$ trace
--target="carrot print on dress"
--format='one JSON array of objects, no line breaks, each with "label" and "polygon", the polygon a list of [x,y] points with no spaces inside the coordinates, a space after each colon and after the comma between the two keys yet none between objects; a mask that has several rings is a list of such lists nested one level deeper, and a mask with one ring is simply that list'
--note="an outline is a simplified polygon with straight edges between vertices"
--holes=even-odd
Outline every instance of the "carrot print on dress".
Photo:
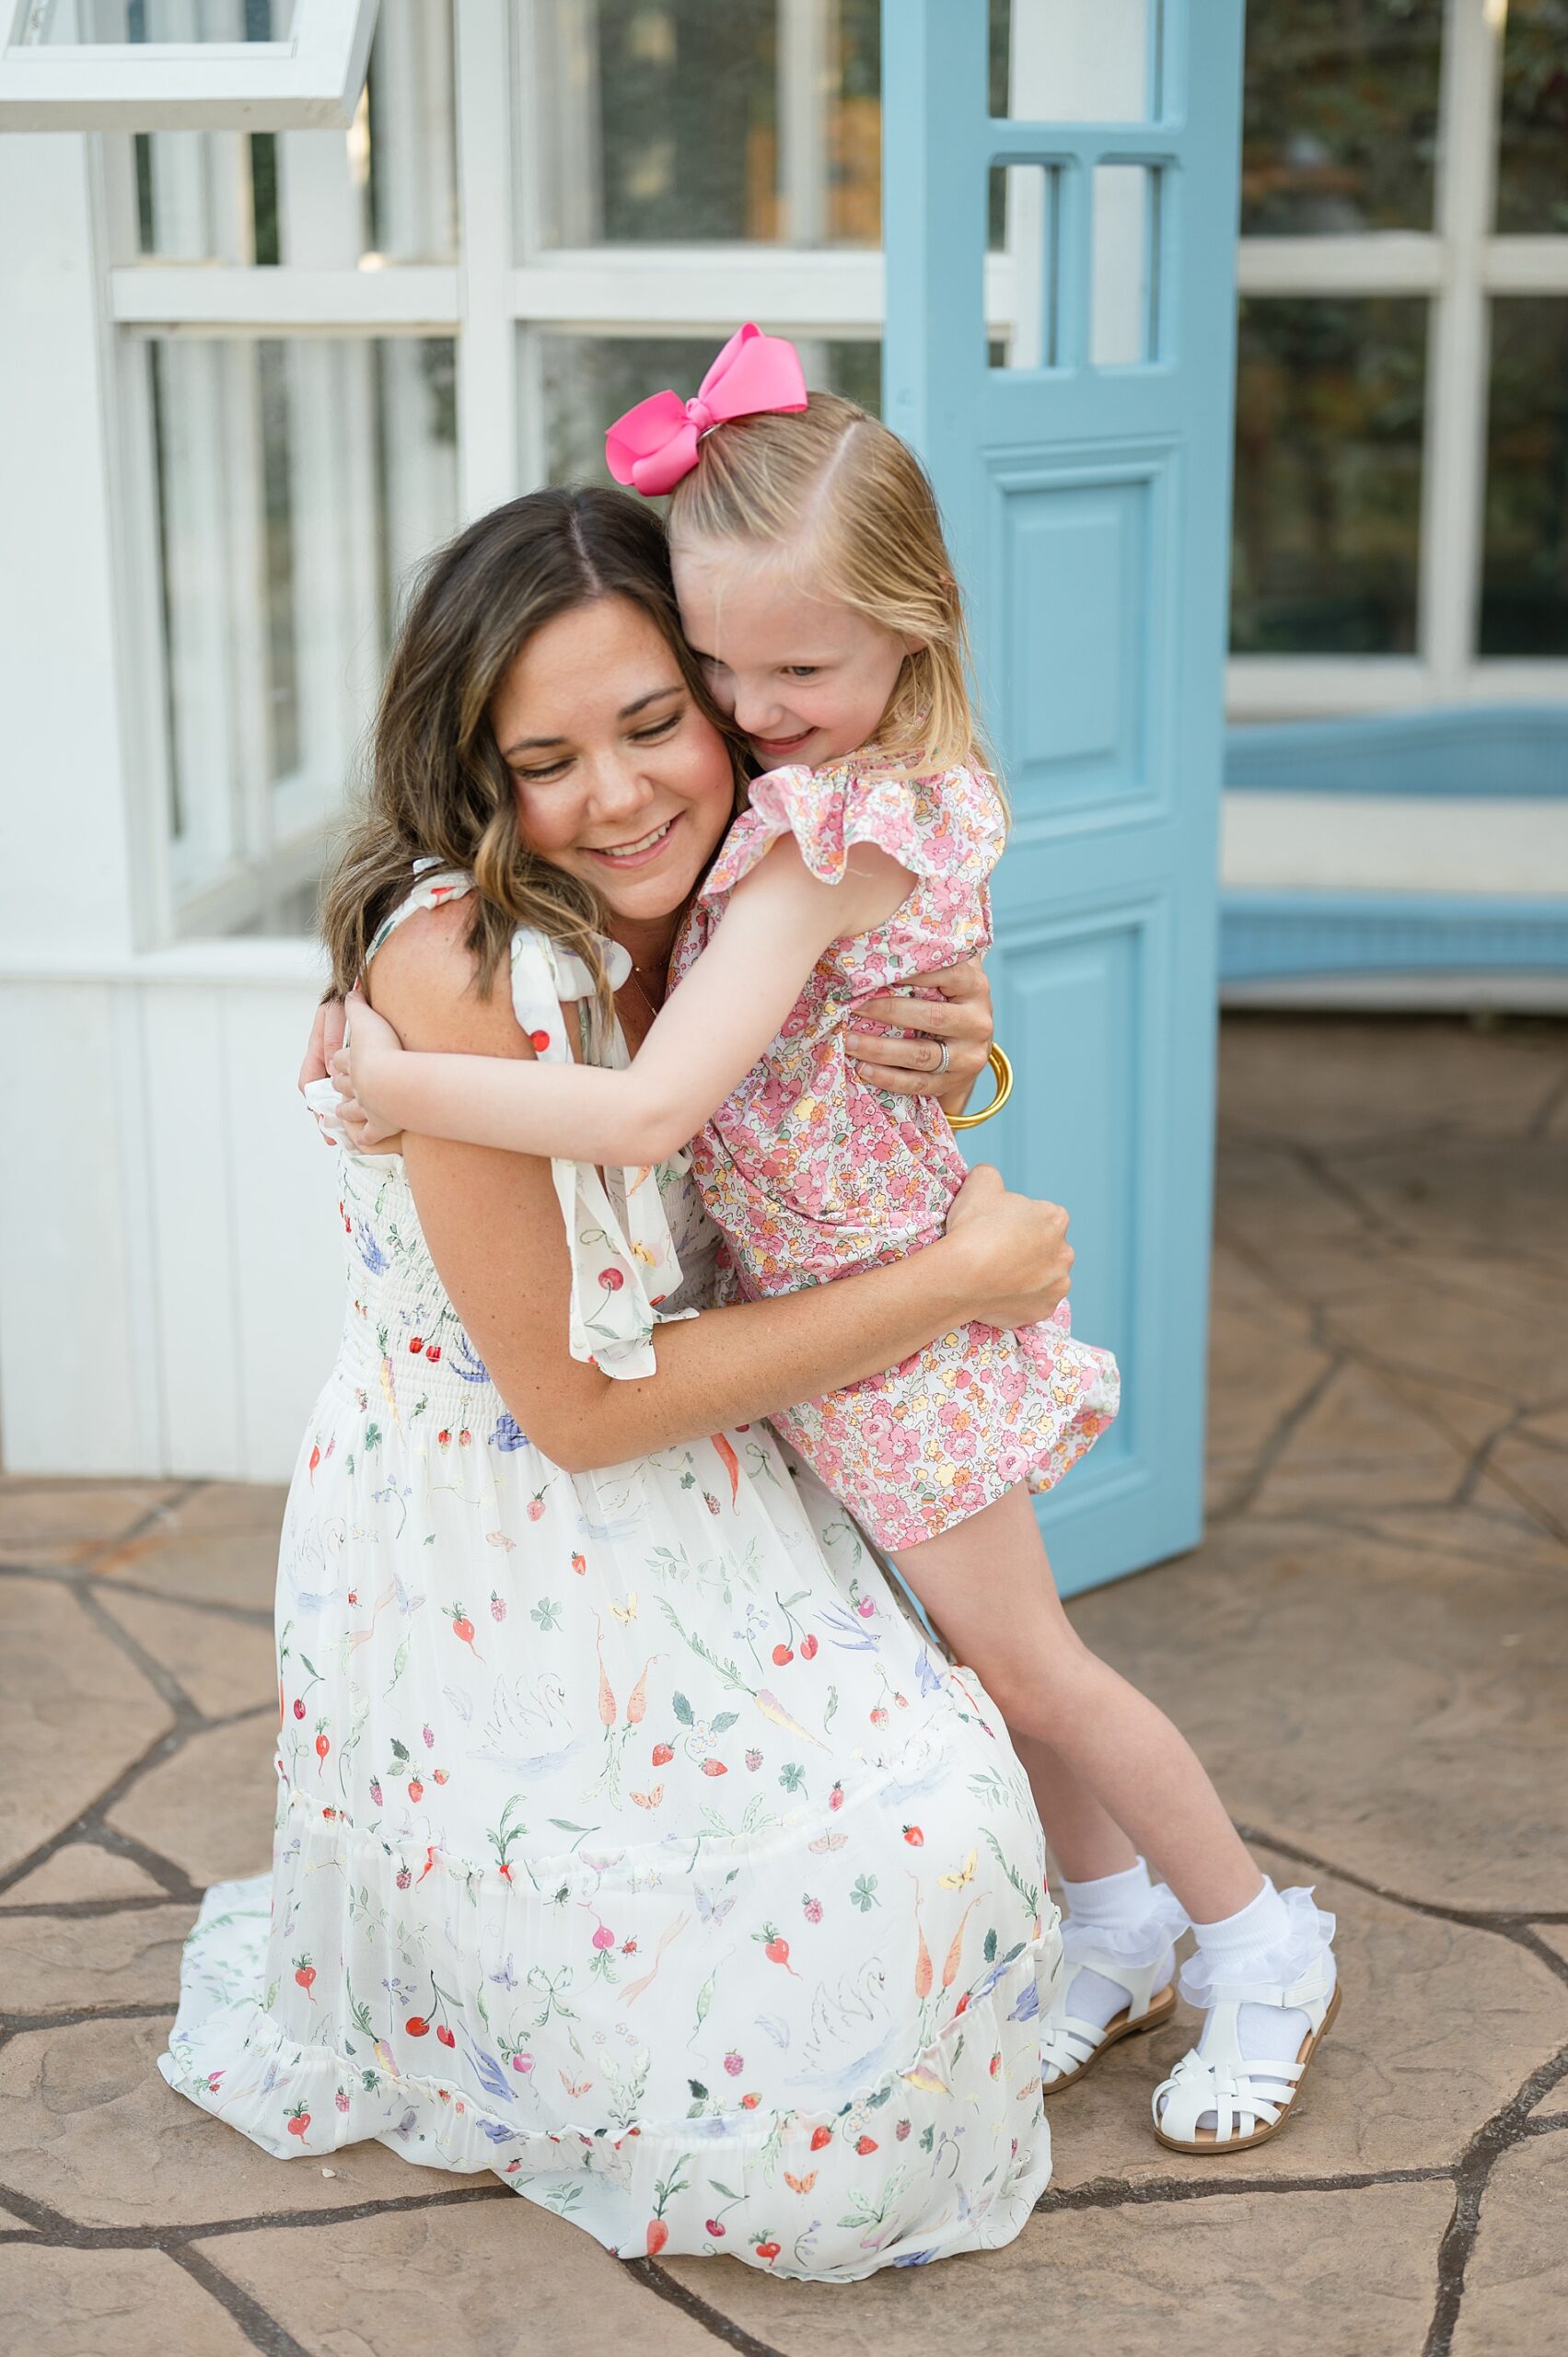
[{"label": "carrot print on dress", "polygon": [[[182,1965],[180,2011],[160,2068],[171,2085],[278,2158],[322,2162],[365,2138],[447,2170],[493,2176],[630,2258],[726,2253],[764,2271],[834,2282],[1007,2242],[1022,2228],[1051,2174],[1033,2017],[1060,1946],[1028,1783],[988,1701],[940,1661],[842,1509],[757,1425],[665,1449],[635,1464],[574,1475],[552,1465],[511,1419],[438,1283],[400,1157],[342,1153],[338,1167],[351,1279],[343,1353],[315,1408],[285,1513],[276,1604],[280,1680],[273,1869],[208,1890]],[[572,1318],[629,1375],[651,1372],[657,1323],[711,1301],[716,1243],[684,1156],[648,1174],[555,1169],[575,1273]],[[563,1054],[563,991],[591,1010],[587,975],[535,935],[518,935],[511,970],[519,1019]],[[903,1875],[919,1868],[918,1929]],[[379,1376],[392,1364],[395,1421]]]}]

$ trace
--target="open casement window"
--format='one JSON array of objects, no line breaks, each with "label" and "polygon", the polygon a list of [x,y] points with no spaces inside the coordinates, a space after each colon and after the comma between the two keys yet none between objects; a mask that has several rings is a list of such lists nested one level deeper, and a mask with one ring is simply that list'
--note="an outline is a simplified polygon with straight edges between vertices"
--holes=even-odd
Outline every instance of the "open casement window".
[{"label": "open casement window", "polygon": [[9,19],[0,62],[0,130],[240,130],[255,132],[348,127],[363,90],[377,0],[0,0],[0,20]]}]

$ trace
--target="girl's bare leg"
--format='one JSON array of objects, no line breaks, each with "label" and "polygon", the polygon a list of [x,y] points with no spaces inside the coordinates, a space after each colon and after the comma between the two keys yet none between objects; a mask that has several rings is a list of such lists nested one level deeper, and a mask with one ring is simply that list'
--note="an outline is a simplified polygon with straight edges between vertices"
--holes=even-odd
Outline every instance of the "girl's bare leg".
[{"label": "girl's bare leg", "polygon": [[1133,1844],[1167,1881],[1191,1918],[1210,1923],[1232,1916],[1258,1896],[1263,1881],[1191,1747],[1162,1712],[1083,1644],[1063,1611],[1028,1493],[1020,1487],[953,1530],[896,1553],[897,1564],[960,1660],[973,1666],[1015,1734],[1038,1746],[1025,1764],[1043,1776],[1042,1814],[1068,1880],[1092,1879],[1132,1864]]},{"label": "girl's bare leg", "polygon": [[1067,1881],[1085,1883],[1124,1871],[1136,1862],[1135,1845],[1081,1780],[1051,1747],[1035,1737],[1009,1728],[1014,1747],[1027,1773],[1055,1863]]}]

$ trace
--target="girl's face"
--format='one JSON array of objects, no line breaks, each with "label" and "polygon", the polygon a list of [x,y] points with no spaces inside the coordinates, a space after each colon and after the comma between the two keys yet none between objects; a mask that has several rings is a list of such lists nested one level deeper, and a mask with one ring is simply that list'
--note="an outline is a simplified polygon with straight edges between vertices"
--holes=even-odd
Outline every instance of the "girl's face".
[{"label": "girl's face", "polygon": [[738,546],[692,540],[672,547],[674,576],[685,635],[704,664],[717,704],[734,718],[765,769],[790,763],[819,766],[866,745],[883,718],[905,658],[921,644],[842,605],[817,600],[794,585],[778,555]]},{"label": "girl's face", "polygon": [[694,702],[654,621],[630,600],[611,596],[564,612],[531,633],[493,697],[490,716],[498,747],[516,784],[521,830],[528,845],[551,864],[591,880],[620,927],[656,926],[683,908],[734,814],[735,784],[729,749]]}]

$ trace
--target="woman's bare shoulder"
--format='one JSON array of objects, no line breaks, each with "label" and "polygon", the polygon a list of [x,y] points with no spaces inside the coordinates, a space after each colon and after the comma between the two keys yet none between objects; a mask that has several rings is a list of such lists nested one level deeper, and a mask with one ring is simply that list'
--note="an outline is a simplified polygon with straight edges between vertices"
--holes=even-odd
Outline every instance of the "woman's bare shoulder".
[{"label": "woman's bare shoulder", "polygon": [[405,1047],[529,1058],[533,1052],[514,1014],[504,964],[487,991],[482,986],[477,959],[469,946],[470,914],[464,900],[458,900],[416,911],[397,926],[376,957],[370,976],[372,1004],[398,1030]]}]

